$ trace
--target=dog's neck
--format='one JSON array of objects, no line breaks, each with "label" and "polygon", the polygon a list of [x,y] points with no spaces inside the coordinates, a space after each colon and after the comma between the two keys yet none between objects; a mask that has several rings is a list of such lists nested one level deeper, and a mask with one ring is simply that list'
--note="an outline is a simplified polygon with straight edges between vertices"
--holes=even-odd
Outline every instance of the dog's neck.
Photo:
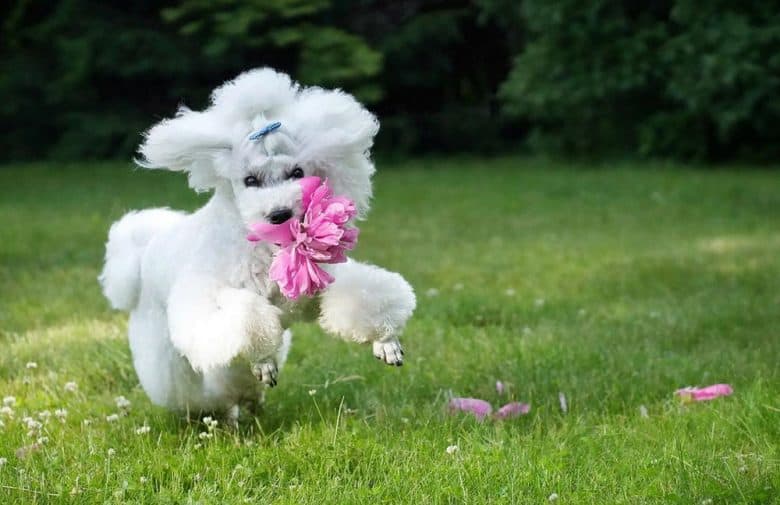
[{"label": "dog's neck", "polygon": [[220,214],[223,222],[228,223],[241,223],[241,217],[234,200],[232,189],[228,183],[217,185],[211,198],[207,204],[211,211]]},{"label": "dog's neck", "polygon": [[248,288],[263,294],[271,293],[273,287],[269,280],[267,274],[274,251],[272,244],[250,242],[246,239],[247,229],[234,200],[232,189],[228,183],[217,187],[208,203],[199,211],[209,224],[207,235],[202,238],[209,243],[208,247],[217,252],[216,256],[226,269],[226,276],[230,284],[235,287]]}]

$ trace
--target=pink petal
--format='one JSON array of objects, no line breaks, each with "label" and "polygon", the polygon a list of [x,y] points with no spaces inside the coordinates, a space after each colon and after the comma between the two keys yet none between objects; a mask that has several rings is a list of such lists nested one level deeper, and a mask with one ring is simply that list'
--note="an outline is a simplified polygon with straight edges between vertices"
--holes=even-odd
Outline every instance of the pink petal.
[{"label": "pink petal", "polygon": [[247,240],[252,241],[266,241],[285,246],[293,242],[294,238],[291,226],[290,220],[280,224],[272,224],[263,222],[255,223],[249,226],[251,231],[247,236]]},{"label": "pink petal", "polygon": [[311,202],[311,197],[315,190],[320,186],[321,181],[320,177],[312,176],[301,178],[298,182],[301,187],[302,191],[302,206],[304,209],[308,208]]},{"label": "pink petal", "polygon": [[482,421],[491,413],[492,409],[491,405],[487,401],[473,398],[452,398],[449,402],[449,409],[451,413],[459,411],[468,412],[472,413],[478,420]]},{"label": "pink petal", "polygon": [[733,393],[733,389],[731,385],[727,384],[717,384],[702,388],[688,387],[682,389],[678,389],[675,393],[682,399],[685,401],[708,401],[723,396],[728,396]]},{"label": "pink petal", "polygon": [[500,381],[496,381],[495,386],[496,390],[499,395],[501,395],[504,393],[505,389],[504,383]]},{"label": "pink petal", "polygon": [[495,415],[495,419],[506,419],[516,417],[530,413],[530,405],[528,404],[517,402],[511,402],[499,408]]}]

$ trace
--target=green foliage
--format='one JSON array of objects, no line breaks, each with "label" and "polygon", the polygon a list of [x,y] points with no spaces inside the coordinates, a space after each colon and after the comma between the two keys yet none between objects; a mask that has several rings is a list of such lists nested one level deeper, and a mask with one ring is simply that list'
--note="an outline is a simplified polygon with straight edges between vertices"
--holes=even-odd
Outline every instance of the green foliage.
[{"label": "green foliage", "polygon": [[9,98],[0,102],[0,122],[10,126],[0,140],[0,159],[51,157],[81,159],[131,156],[141,131],[183,102],[193,107],[203,107],[212,88],[248,68],[267,65],[286,71],[305,84],[344,88],[366,103],[382,120],[377,146],[384,151],[490,151],[527,146],[537,151],[594,155],[610,154],[719,160],[737,157],[780,159],[780,134],[775,126],[780,120],[780,11],[775,2],[715,0],[704,4],[690,0],[631,1],[625,0],[452,0],[406,0],[400,3],[377,0],[184,0],[144,1],[125,6],[92,0],[62,0],[51,3],[13,0],[0,7],[0,94]]},{"label": "green foliage", "polygon": [[[180,56],[187,51],[185,44],[158,31],[160,23],[155,23],[155,9],[140,3],[131,8],[116,8],[104,3],[92,3],[82,0],[65,0],[52,6],[19,1],[3,26],[3,41],[1,51],[0,92],[5,98],[0,104],[0,120],[11,127],[9,133],[0,140],[4,158],[49,156],[60,157],[102,158],[129,153],[138,139],[137,135],[148,122],[148,117],[170,108],[170,101],[177,92],[168,76],[191,74],[192,62]],[[148,85],[157,83],[154,93],[149,93]]]},{"label": "green foliage", "polygon": [[666,156],[712,158],[752,152],[767,157],[780,155],[774,125],[780,118],[780,11],[768,2],[695,2],[687,0],[641,3],[594,0],[585,5],[575,0],[525,1],[523,18],[530,33],[527,45],[517,57],[501,92],[506,114],[531,122],[534,130],[532,138],[540,148],[583,153],[607,150]]},{"label": "green foliage", "polygon": [[[680,137],[673,143],[651,126],[640,146],[644,153],[664,152],[693,156],[724,155],[729,151],[745,156],[755,149],[760,156],[774,157],[780,154],[779,136],[776,126],[780,120],[780,11],[776,2],[739,2],[717,1],[701,3],[688,0],[678,0],[670,14],[675,33],[667,42],[660,56],[666,79],[664,93],[672,105],[665,111],[667,119],[680,123],[676,130]],[[709,136],[702,142],[685,139],[686,130]]]},{"label": "green foliage", "polygon": [[362,100],[371,103],[381,98],[381,88],[371,81],[381,69],[381,55],[373,49],[360,37],[333,26],[323,25],[323,14],[327,14],[330,7],[328,0],[289,0],[269,2],[265,0],[244,1],[240,0],[223,0],[216,2],[201,0],[184,0],[180,4],[162,11],[163,19],[177,26],[182,35],[196,39],[201,46],[204,58],[211,60],[237,59],[248,60],[262,52],[264,65],[269,60],[284,60],[283,67],[291,69],[297,79],[303,83],[346,88]]},{"label": "green foliage", "polygon": [[140,139],[139,134],[158,118],[172,113],[180,101],[196,107],[203,106],[212,87],[248,68],[269,65],[291,73],[306,83],[343,87],[370,104],[383,94],[375,79],[381,68],[382,56],[358,36],[325,22],[330,8],[326,0],[302,0],[241,2],[228,0],[213,2],[187,0],[174,4],[142,2],[120,7],[90,0],[63,0],[50,6],[18,0],[11,5],[2,27],[3,41],[0,50],[0,94],[10,98],[0,103],[0,122],[14,126],[0,140],[2,159],[51,157],[69,159],[130,157]]},{"label": "green foliage", "polygon": [[398,16],[393,25],[374,31],[385,62],[381,81],[385,91],[385,98],[377,107],[383,122],[380,145],[393,150],[440,151],[482,151],[500,148],[502,142],[500,129],[502,124],[494,99],[495,91],[508,72],[510,39],[489,10],[482,13],[479,7],[467,2],[409,2],[408,12]]}]

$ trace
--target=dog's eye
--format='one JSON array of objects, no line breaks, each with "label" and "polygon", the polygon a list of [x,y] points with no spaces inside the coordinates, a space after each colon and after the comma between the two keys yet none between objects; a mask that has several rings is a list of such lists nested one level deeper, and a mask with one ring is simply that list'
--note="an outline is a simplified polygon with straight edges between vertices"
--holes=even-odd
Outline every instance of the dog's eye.
[{"label": "dog's eye", "polygon": [[262,184],[260,184],[260,181],[257,176],[251,175],[246,177],[245,176],[244,181],[243,181],[246,187],[258,187]]},{"label": "dog's eye", "polygon": [[304,172],[302,168],[298,166],[296,166],[288,175],[288,179],[299,179],[304,177]]}]

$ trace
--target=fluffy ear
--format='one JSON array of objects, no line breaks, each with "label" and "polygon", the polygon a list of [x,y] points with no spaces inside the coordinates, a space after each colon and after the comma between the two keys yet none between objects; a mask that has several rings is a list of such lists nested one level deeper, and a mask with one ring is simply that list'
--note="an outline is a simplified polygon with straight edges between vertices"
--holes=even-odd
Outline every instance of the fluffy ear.
[{"label": "fluffy ear", "polygon": [[301,93],[292,113],[296,123],[301,125],[299,137],[307,154],[322,158],[338,158],[355,154],[365,154],[371,147],[379,128],[379,124],[375,116],[368,111],[352,96],[340,90],[324,90],[320,88],[308,88]]},{"label": "fluffy ear", "polygon": [[337,194],[348,194],[355,202],[361,217],[367,212],[371,195],[371,178],[375,169],[370,157],[370,149],[380,126],[376,117],[363,107],[354,97],[339,90],[328,91],[318,88],[309,88],[301,93],[292,113],[295,124],[299,125],[297,136],[302,146],[301,157],[322,162],[326,167],[326,175]]},{"label": "fluffy ear", "polygon": [[226,127],[214,111],[197,112],[182,106],[174,118],[163,120],[145,133],[145,140],[138,150],[142,157],[137,163],[146,168],[163,168],[171,170],[188,172],[190,186],[199,191],[211,189],[217,184],[217,174],[215,164],[218,158],[228,153],[231,149],[230,128]]}]

